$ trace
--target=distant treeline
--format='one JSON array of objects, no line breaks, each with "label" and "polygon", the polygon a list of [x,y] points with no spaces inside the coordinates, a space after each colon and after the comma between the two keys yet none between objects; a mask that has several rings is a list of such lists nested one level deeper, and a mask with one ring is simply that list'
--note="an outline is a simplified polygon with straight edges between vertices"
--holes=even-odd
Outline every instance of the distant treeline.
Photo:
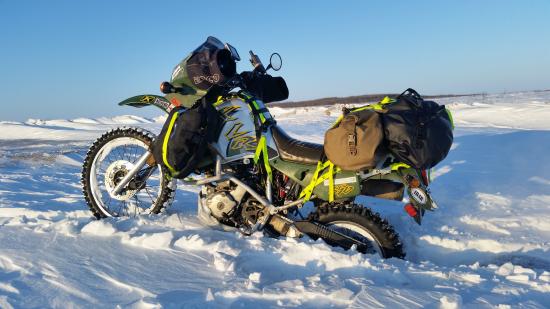
[{"label": "distant treeline", "polygon": [[[364,95],[344,97],[332,97],[301,101],[274,102],[268,104],[269,106],[288,107],[296,107],[319,106],[341,104],[360,104],[377,102],[381,100],[386,96],[395,97],[400,94],[378,94]],[[465,95],[434,95],[422,96],[425,98],[442,98],[447,97],[468,96],[475,95],[473,94],[467,94]]]}]

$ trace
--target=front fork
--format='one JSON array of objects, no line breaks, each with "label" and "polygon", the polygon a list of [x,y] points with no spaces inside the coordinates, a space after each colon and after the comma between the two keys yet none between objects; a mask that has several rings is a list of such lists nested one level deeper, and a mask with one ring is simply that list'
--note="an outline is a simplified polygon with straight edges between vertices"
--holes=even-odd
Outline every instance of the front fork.
[{"label": "front fork", "polygon": [[120,181],[115,187],[111,193],[113,196],[119,194],[130,182],[135,176],[142,168],[145,164],[150,164],[150,162],[154,162],[153,156],[151,152],[147,151],[146,153],[142,155],[134,165],[134,167],[130,170],[128,172]]}]

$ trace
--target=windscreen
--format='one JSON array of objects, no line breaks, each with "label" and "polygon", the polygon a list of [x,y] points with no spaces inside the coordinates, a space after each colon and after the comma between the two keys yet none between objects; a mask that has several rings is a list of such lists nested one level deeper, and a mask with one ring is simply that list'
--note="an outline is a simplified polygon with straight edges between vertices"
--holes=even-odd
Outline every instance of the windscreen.
[{"label": "windscreen", "polygon": [[212,36],[209,36],[205,42],[192,52],[197,53],[201,52],[205,50],[213,50],[224,49],[225,47],[223,43],[218,39]]}]

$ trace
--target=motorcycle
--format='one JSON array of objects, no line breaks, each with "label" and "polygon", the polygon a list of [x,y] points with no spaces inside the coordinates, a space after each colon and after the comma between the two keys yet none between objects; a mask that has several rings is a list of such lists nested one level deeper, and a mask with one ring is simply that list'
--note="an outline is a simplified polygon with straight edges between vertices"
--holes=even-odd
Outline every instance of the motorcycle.
[{"label": "motorcycle", "polygon": [[[374,169],[358,172],[341,170],[327,161],[322,163],[323,145],[296,140],[285,133],[272,116],[267,106],[251,92],[247,91],[247,85],[240,74],[223,84],[223,92],[212,105],[224,120],[216,141],[208,145],[208,154],[195,169],[195,174],[180,181],[187,185],[201,186],[198,196],[198,218],[207,226],[238,231],[246,236],[261,231],[270,236],[302,237],[306,235],[314,239],[322,239],[328,244],[346,249],[354,249],[362,253],[376,253],[385,258],[404,258],[405,254],[399,237],[392,226],[377,213],[353,201],[360,195],[397,200],[402,200],[405,189],[411,199],[405,208],[419,225],[425,210],[432,210],[437,207],[428,190],[429,178],[426,171],[416,170],[398,162],[389,153]],[[156,214],[173,204],[178,179],[171,177],[165,166],[153,157],[151,148],[156,138],[155,134],[141,128],[125,127],[111,130],[97,139],[89,149],[83,164],[82,179],[84,197],[95,218]],[[147,94],[132,97],[123,101],[118,105],[136,107],[155,106],[168,113],[177,106],[177,100],[170,100],[171,95],[181,90],[165,81],[160,87],[165,96]],[[269,65],[265,68],[257,55],[250,51],[250,60],[254,68],[250,74],[265,74],[270,69],[277,71],[282,67],[281,57],[276,52],[271,56]],[[307,202],[313,202],[313,209],[306,215],[304,211]],[[235,48],[226,44],[234,57],[240,59]]]}]

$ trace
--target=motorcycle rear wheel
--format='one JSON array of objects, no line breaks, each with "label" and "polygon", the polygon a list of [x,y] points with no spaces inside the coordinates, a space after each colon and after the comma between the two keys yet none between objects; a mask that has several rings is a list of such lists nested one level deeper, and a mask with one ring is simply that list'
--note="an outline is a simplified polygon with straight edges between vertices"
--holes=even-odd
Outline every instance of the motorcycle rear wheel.
[{"label": "motorcycle rear wheel", "polygon": [[172,203],[175,193],[175,182],[168,179],[165,171],[161,165],[151,167],[146,164],[142,169],[151,168],[151,174],[141,183],[133,185],[138,187],[131,190],[128,184],[119,195],[114,195],[110,192],[138,159],[142,155],[146,153],[155,138],[154,134],[139,128],[116,128],[104,134],[95,141],[88,151],[84,161],[81,180],[85,199],[91,211],[96,218],[134,216],[142,214],[157,214]]},{"label": "motorcycle rear wheel", "polygon": [[[326,204],[319,207],[309,215],[309,220],[320,223],[333,230],[339,232],[369,245],[369,250],[361,252],[364,253],[377,253],[384,258],[390,258],[394,257],[403,259],[405,255],[402,244],[399,239],[399,235],[387,221],[381,218],[379,214],[373,212],[369,209],[357,204]],[[330,245],[335,246],[339,246],[338,244],[325,240]]]}]

